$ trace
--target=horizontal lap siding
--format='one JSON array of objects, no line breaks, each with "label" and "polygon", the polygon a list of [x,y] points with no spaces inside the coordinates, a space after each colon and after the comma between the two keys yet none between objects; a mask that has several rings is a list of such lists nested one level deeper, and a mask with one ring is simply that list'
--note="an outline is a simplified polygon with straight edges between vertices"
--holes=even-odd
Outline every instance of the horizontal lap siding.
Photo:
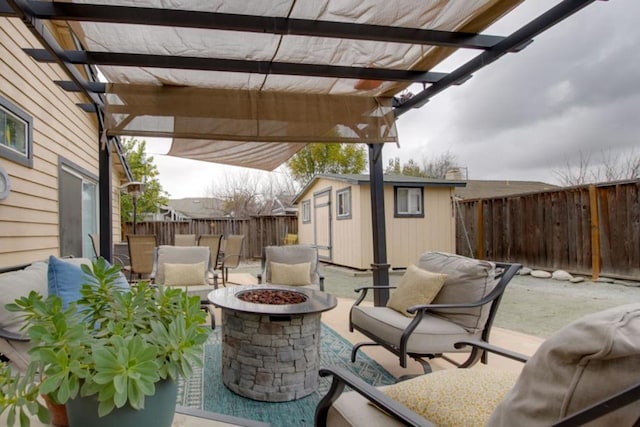
[{"label": "horizontal lap siding", "polygon": [[18,19],[0,18],[0,94],[33,118],[33,168],[29,168],[0,157],[0,163],[10,176],[12,191],[7,199],[0,201],[0,265],[4,266],[25,263],[59,253],[58,208],[58,159],[62,156],[93,174],[98,176],[98,133],[95,115],[85,113],[74,104],[87,101],[78,94],[67,93],[54,84],[53,80],[68,80],[58,65],[36,63],[22,51],[23,47],[41,47],[26,27]]}]

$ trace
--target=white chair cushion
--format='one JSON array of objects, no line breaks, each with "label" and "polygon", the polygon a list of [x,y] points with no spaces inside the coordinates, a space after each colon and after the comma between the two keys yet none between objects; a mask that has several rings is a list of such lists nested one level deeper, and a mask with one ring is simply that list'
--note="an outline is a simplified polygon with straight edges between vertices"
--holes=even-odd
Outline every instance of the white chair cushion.
[{"label": "white chair cushion", "polygon": [[318,284],[319,280],[319,276],[317,271],[318,263],[318,257],[317,250],[314,246],[308,245],[288,245],[286,246],[268,246],[264,248],[265,252],[265,258],[266,262],[264,276],[265,283],[275,283],[272,279],[272,274],[270,270],[270,262],[289,264],[298,264],[307,262],[310,264],[309,277],[309,283],[314,284]]},{"label": "white chair cushion", "polygon": [[[468,352],[470,349],[457,349],[452,345],[456,342],[480,337],[480,332],[472,333],[454,322],[436,316],[426,315],[411,336],[408,342],[408,351],[422,354],[426,353],[461,352]],[[364,330],[374,331],[380,339],[394,345],[399,346],[402,333],[413,319],[387,307],[376,307],[365,305],[352,306],[351,313],[351,319],[353,324]]]},{"label": "white chair cushion", "polygon": [[33,263],[24,269],[0,274],[0,326],[10,332],[20,334],[27,337],[27,332],[21,329],[27,322],[17,313],[7,311],[4,307],[7,303],[12,303],[18,298],[28,295],[30,291],[34,290],[46,297],[48,294],[48,282],[47,278],[48,266],[47,262],[39,261]]}]

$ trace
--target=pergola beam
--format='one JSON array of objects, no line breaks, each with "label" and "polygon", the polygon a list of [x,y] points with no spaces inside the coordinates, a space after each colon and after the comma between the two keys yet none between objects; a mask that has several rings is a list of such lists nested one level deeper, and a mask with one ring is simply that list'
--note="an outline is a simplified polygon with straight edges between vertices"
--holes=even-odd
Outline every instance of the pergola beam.
[{"label": "pergola beam", "polygon": [[359,24],[278,17],[260,16],[198,11],[105,5],[39,1],[26,1],[36,17],[40,19],[101,22],[193,28],[291,35],[391,42],[476,49],[489,49],[501,41],[504,37],[473,33],[432,30],[364,24]]},{"label": "pergola beam", "polygon": [[521,50],[526,45],[536,36],[597,0],[565,0],[511,34],[492,48],[478,55],[450,73],[445,77],[431,85],[398,106],[394,110],[397,117],[414,108],[418,108],[423,105],[432,97],[449,87],[469,78],[475,72],[495,61],[510,52]]},{"label": "pergola beam", "polygon": [[[263,61],[238,60],[215,58],[123,53],[88,51],[62,51],[59,55],[66,62],[70,64],[81,64],[179,69],[252,73],[270,75],[294,75],[314,77],[328,77],[388,81],[405,81],[419,83],[434,83],[445,77],[447,73],[362,67],[338,66],[331,65],[290,63]],[[38,62],[54,62],[56,58],[44,49],[25,49],[23,50]]]}]

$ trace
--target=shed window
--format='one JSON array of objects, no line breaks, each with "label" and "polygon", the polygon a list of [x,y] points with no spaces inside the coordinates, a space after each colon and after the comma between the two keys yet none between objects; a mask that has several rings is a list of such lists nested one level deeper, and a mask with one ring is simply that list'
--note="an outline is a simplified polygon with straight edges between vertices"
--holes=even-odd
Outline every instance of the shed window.
[{"label": "shed window", "polygon": [[337,219],[351,219],[351,187],[336,191],[337,202],[336,211]]},{"label": "shed window", "polygon": [[310,201],[311,200],[306,200],[302,202],[302,222],[305,223],[309,223],[311,222]]},{"label": "shed window", "polygon": [[32,143],[31,138],[32,118],[23,111],[11,103],[6,99],[0,96],[0,156],[30,167],[32,166]]},{"label": "shed window", "polygon": [[395,217],[424,217],[423,200],[423,188],[409,188],[395,187]]}]

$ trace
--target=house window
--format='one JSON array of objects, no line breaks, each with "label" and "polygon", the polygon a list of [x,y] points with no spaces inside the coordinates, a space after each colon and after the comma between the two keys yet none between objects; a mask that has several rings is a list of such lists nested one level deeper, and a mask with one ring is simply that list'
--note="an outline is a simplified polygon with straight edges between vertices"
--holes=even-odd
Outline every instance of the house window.
[{"label": "house window", "polygon": [[70,256],[91,258],[93,254],[93,249],[88,233],[98,233],[98,196],[97,177],[68,161],[61,158],[59,169],[59,193],[60,207],[59,211],[60,233],[60,255],[65,256]]},{"label": "house window", "polygon": [[302,222],[305,223],[310,223],[311,221],[310,200],[306,200],[302,202]]},{"label": "house window", "polygon": [[423,200],[423,188],[409,188],[395,187],[395,217],[424,217]]},{"label": "house window", "polygon": [[337,219],[351,219],[351,187],[336,191],[337,200],[337,204],[336,209]]},{"label": "house window", "polygon": [[0,96],[0,156],[32,168],[32,143],[31,139],[32,131],[32,118],[27,114],[4,98]]}]

